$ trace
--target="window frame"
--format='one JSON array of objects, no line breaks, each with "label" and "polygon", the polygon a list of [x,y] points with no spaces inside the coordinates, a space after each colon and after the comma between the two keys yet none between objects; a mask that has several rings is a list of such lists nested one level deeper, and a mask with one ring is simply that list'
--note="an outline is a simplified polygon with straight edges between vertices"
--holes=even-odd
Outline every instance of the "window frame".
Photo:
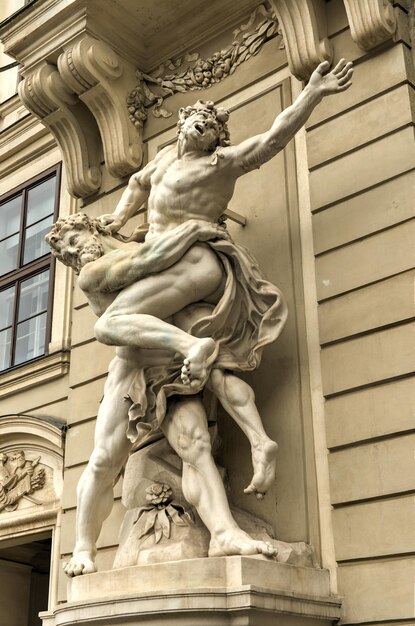
[{"label": "window frame", "polygon": [[[25,280],[43,272],[49,269],[49,281],[46,317],[45,349],[43,354],[26,360],[17,364],[12,364],[0,371],[1,375],[48,356],[52,330],[53,300],[55,277],[55,257],[49,252],[22,266],[25,243],[25,232],[27,220],[27,204],[28,192],[38,184],[55,175],[55,198],[53,214],[53,223],[58,219],[61,187],[62,163],[58,163],[4,194],[0,198],[0,204],[5,203],[22,192],[22,200],[20,210],[19,245],[18,249],[17,268],[8,272],[0,277],[0,292],[15,285],[15,294],[11,327],[13,332],[10,347],[10,362],[12,363],[15,357],[18,317],[18,306],[20,298],[21,283]],[[32,226],[42,220],[38,220],[29,226]]]}]

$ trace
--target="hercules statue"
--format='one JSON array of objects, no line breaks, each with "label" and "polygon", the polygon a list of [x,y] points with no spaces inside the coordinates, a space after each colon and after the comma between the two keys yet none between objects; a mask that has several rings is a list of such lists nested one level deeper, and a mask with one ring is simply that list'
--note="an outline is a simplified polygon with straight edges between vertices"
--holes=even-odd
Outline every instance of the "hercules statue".
[{"label": "hercules statue", "polygon": [[[265,163],[285,147],[324,96],[344,91],[351,85],[352,64],[341,60],[331,72],[327,62],[320,63],[297,100],[277,117],[269,130],[231,147],[227,128],[228,112],[207,101],[179,110],[178,143],[163,149],[148,165],[132,176],[113,214],[93,220],[82,214],[57,221],[47,238],[56,256],[79,274],[79,283],[98,319],[94,332],[99,341],[116,347],[116,356],[110,366],[103,399],[98,412],[94,450],[78,486],[77,537],[73,556],[64,569],[71,576],[95,571],[96,544],[103,522],[112,508],[113,483],[136,444],[160,429],[183,462],[182,494],[196,510],[212,536],[208,555],[261,554],[272,557],[276,550],[267,542],[254,540],[239,528],[232,516],[220,476],[212,457],[206,416],[199,392],[207,385],[246,434],[251,444],[254,475],[246,491],[262,498],[274,479],[277,445],[265,434],[251,388],[234,373],[258,368],[263,347],[278,338],[288,314],[281,292],[264,278],[249,251],[231,241],[220,223],[239,177]],[[124,242],[117,232],[134,214],[147,201],[149,228],[144,240]]]}]

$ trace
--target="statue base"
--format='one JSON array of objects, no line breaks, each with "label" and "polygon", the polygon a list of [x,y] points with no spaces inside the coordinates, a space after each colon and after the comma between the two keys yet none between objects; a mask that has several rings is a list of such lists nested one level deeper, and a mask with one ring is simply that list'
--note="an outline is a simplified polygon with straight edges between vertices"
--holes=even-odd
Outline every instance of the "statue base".
[{"label": "statue base", "polygon": [[206,558],[130,567],[81,576],[68,581],[68,602],[55,608],[54,612],[42,613],[43,626],[101,626],[115,624],[119,626],[161,626],[246,626],[311,626],[315,624],[327,626],[340,619],[341,599],[329,593],[329,572],[326,570],[282,564],[259,555]]}]

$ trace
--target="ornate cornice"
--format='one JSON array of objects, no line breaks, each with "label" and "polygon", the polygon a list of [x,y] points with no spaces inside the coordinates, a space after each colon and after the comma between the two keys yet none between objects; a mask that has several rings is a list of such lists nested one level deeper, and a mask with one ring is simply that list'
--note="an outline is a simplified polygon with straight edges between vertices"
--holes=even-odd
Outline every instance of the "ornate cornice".
[{"label": "ornate cornice", "polygon": [[392,38],[397,28],[397,20],[392,3],[388,0],[343,0],[347,14],[353,40],[357,43],[359,47],[365,50],[369,50]]},{"label": "ornate cornice", "polygon": [[34,115],[38,117],[54,136],[62,152],[63,159],[67,169],[68,179],[68,187],[71,194],[77,197],[84,197],[98,190],[101,182],[101,175],[99,167],[98,141],[99,137],[93,118],[85,108],[80,104],[76,95],[65,84],[55,66],[46,62],[24,79],[19,85],[19,95],[25,105]]},{"label": "ornate cornice", "polygon": [[312,72],[319,63],[325,60],[332,61],[332,48],[327,36],[325,5],[324,0],[271,0],[271,4],[274,9],[279,21],[285,44],[290,70],[300,80],[308,80]]}]

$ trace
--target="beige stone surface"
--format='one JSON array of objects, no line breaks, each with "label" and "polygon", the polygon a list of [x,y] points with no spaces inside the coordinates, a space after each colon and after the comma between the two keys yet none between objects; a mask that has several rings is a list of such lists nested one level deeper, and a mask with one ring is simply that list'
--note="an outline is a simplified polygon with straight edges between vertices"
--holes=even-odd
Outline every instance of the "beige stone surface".
[{"label": "beige stone surface", "polygon": [[[65,478],[64,487],[62,495],[62,506],[64,510],[76,508],[76,488],[80,477],[85,468],[87,462],[93,447],[93,439],[90,439],[87,446],[83,447],[83,461],[82,465],[77,465],[74,467],[65,467]],[[114,489],[114,495],[117,500],[121,497],[123,480],[120,477]]]},{"label": "beige stone surface", "polygon": [[[311,201],[313,210],[341,200],[345,197],[361,191],[392,177],[409,170],[415,166],[415,147],[412,128],[405,128],[355,151],[313,171],[310,175],[310,185]],[[372,166],[376,162],[376,167]]]},{"label": "beige stone surface", "polygon": [[79,346],[71,351],[71,367],[69,377],[70,386],[74,387],[87,381],[107,373],[109,363],[113,357],[114,351],[113,347],[104,345],[95,341],[90,343]]},{"label": "beige stone surface", "polygon": [[[347,112],[308,132],[307,139],[309,166],[312,169],[330,160],[338,157],[378,138],[411,123],[412,122],[413,88],[407,85],[402,85],[386,93]],[[393,110],[393,115],[384,115],[385,110]]]},{"label": "beige stone surface", "polygon": [[413,268],[414,262],[412,244],[415,234],[415,220],[411,220],[366,238],[320,256],[316,259],[317,287],[319,300],[337,295],[375,281],[381,280],[390,276]]},{"label": "beige stone surface", "polygon": [[319,320],[320,336],[322,344],[379,328],[386,325],[414,318],[414,310],[413,291],[415,276],[415,270],[406,272],[361,288],[321,303],[319,307]]},{"label": "beige stone surface", "polygon": [[413,452],[415,441],[415,435],[411,433],[380,441],[333,452],[329,455],[331,495],[333,504],[350,502],[364,499],[401,493],[415,489],[415,461]]},{"label": "beige stone surface", "polygon": [[[356,69],[353,82],[354,88],[343,94],[341,100],[338,104],[335,98],[330,97],[323,101],[319,107],[314,111],[307,124],[308,129],[334,115],[340,113],[373,97],[407,79],[407,73],[410,69],[410,58],[411,52],[403,44],[397,44],[379,54],[368,57]],[[346,37],[350,37],[350,33],[346,33]],[[338,42],[334,45],[338,47]]]},{"label": "beige stone surface", "polygon": [[78,345],[86,342],[95,340],[94,333],[94,326],[97,318],[92,311],[89,306],[82,306],[82,307],[74,309],[73,314],[73,330],[71,338],[72,348],[77,347]]},{"label": "beige stone surface", "polygon": [[313,215],[313,229],[315,253],[318,254],[394,225],[414,216],[415,212],[413,204],[415,177],[415,172],[411,171],[400,175],[373,188],[340,202]]},{"label": "beige stone surface", "polygon": [[415,558],[399,558],[383,559],[377,561],[360,563],[352,563],[340,566],[338,574],[339,580],[339,593],[347,597],[347,602],[344,607],[344,623],[362,623],[376,621],[381,621],[385,624],[399,619],[411,621],[414,615],[414,606],[413,599],[414,581],[413,574],[415,563]]},{"label": "beige stone surface", "polygon": [[[68,400],[70,409],[68,415],[68,424],[75,424],[96,417],[99,405],[103,395],[106,372],[96,380],[88,381],[81,385],[69,391],[69,398]],[[70,438],[70,431],[68,434]]]},{"label": "beige stone surface", "polygon": [[368,558],[398,554],[412,553],[414,549],[414,498],[412,494],[404,497],[400,497],[336,508],[333,512],[333,520],[336,551],[336,557],[338,561],[361,558]]},{"label": "beige stone surface", "polygon": [[408,323],[403,325],[380,331],[346,341],[323,348],[321,356],[324,379],[324,393],[328,395],[361,386],[414,372],[415,367],[413,347],[414,323]]},{"label": "beige stone surface", "polygon": [[65,466],[66,468],[84,463],[89,457],[92,450],[94,433],[95,431],[95,419],[91,419],[80,423],[76,423],[71,426],[67,433],[65,451]]},{"label": "beige stone surface", "polygon": [[329,448],[394,433],[413,429],[415,409],[415,380],[413,376],[402,380],[398,380],[356,391],[328,399],[325,405],[326,409],[327,441]]}]

